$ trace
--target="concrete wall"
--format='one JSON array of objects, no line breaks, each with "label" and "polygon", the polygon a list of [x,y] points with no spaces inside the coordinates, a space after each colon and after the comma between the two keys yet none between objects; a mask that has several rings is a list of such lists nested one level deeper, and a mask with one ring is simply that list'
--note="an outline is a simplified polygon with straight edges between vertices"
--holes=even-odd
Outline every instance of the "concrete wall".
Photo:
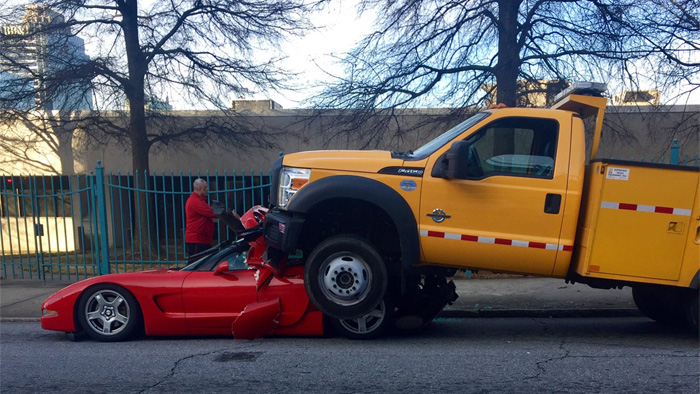
[{"label": "concrete wall", "polygon": [[[219,171],[268,170],[281,153],[323,149],[382,149],[399,151],[415,149],[466,118],[467,114],[456,115],[447,110],[432,109],[428,110],[403,110],[377,115],[356,131],[346,132],[352,125],[354,113],[334,111],[288,110],[243,111],[236,114],[236,119],[245,122],[247,131],[226,141],[200,138],[191,138],[180,144],[154,145],[151,149],[150,163],[151,171],[167,173]],[[674,138],[678,139],[682,155],[693,157],[700,152],[700,105],[689,106],[648,107],[609,107],[606,114],[599,157],[658,159],[664,155],[667,161]],[[48,142],[35,138],[30,149],[21,149],[11,155],[5,148],[0,154],[3,174],[90,173],[99,159],[107,172],[114,173],[132,171],[130,145],[113,139],[97,145],[88,138],[90,130],[66,123],[61,128],[61,138],[55,137]],[[217,112],[201,111],[169,111],[171,122],[160,127],[181,128],[228,121]],[[28,140],[31,133],[19,126],[0,133],[16,135],[25,134]],[[27,157],[14,157],[24,153]]]},{"label": "concrete wall", "polygon": [[629,106],[609,107],[606,113],[600,148],[599,156],[611,158],[644,158],[646,162],[651,158],[658,159],[664,155],[667,162],[670,155],[670,148],[676,138],[681,148],[681,157],[688,155],[691,159],[700,153],[700,104],[690,106],[668,106],[656,107],[652,106],[640,107]]}]

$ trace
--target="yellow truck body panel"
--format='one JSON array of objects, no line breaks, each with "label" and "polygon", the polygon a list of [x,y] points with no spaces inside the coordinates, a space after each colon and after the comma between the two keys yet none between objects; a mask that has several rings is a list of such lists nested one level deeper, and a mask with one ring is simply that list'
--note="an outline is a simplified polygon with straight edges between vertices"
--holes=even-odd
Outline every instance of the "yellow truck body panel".
[{"label": "yellow truck body panel", "polygon": [[688,287],[700,267],[700,196],[700,173],[696,168],[669,166],[606,160],[590,163],[586,176],[587,184],[578,232],[573,265],[576,273],[585,277]]},{"label": "yellow truck body panel", "polygon": [[285,165],[306,168],[312,168],[326,170],[334,170],[336,175],[338,171],[348,172],[374,173],[383,168],[389,166],[399,166],[403,164],[403,160],[392,159],[390,153],[385,151],[342,151],[331,150],[327,151],[312,151],[296,153],[286,156]]}]

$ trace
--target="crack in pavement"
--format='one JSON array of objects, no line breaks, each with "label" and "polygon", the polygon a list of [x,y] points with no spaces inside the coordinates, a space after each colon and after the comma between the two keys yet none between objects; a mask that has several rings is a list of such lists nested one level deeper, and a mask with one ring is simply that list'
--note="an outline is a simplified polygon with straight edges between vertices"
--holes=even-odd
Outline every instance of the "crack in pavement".
[{"label": "crack in pavement", "polygon": [[[207,356],[216,354],[221,353],[230,352],[232,349],[217,350],[203,353],[191,354],[176,360],[173,366],[170,370],[169,373],[157,382],[137,392],[141,394],[153,389],[166,382],[170,379],[175,376],[177,370],[180,364],[188,360],[198,357],[203,356]],[[235,348],[234,350],[240,350],[247,349],[260,346],[258,344],[251,344]]]},{"label": "crack in pavement", "polygon": [[526,377],[521,380],[525,381],[538,379],[542,374],[546,372],[544,365],[553,361],[560,361],[564,360],[570,356],[571,351],[564,347],[566,343],[566,339],[562,339],[559,345],[559,350],[563,351],[564,355],[560,357],[552,357],[541,361],[537,361],[535,364],[539,372],[533,376]]},{"label": "crack in pavement", "polygon": [[[638,355],[606,355],[602,356],[596,355],[571,355],[571,351],[565,347],[568,344],[565,338],[559,344],[559,349],[565,353],[559,357],[552,357],[545,360],[537,361],[535,364],[539,372],[532,376],[525,377],[521,380],[525,381],[537,379],[541,377],[546,371],[545,365],[554,361],[562,361],[568,358],[595,359],[600,358],[613,359],[611,358],[650,357],[659,357],[682,358],[693,358],[695,359],[700,358],[700,355],[674,354],[646,354],[642,356]],[[679,377],[690,376],[692,377],[699,376],[699,374],[694,374],[692,375],[678,375]],[[607,343],[606,346],[610,346]]]}]

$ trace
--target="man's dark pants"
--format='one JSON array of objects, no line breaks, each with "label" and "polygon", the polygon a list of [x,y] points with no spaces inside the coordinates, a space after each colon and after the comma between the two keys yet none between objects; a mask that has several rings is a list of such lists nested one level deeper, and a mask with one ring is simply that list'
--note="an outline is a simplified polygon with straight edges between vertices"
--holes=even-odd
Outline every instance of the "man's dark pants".
[{"label": "man's dark pants", "polygon": [[208,249],[211,248],[211,244],[191,243],[186,243],[186,247],[187,251],[188,261],[191,262],[194,260],[189,256],[192,256],[198,253]]}]

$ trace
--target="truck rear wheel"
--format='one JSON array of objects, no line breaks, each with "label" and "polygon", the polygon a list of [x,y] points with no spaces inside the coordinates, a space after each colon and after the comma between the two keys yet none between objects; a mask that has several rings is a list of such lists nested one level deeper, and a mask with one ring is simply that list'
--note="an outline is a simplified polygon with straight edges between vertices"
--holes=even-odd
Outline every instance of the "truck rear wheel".
[{"label": "truck rear wheel", "polygon": [[386,269],[383,260],[374,247],[363,239],[352,235],[342,235],[330,238],[320,243],[310,254],[306,263],[304,274],[306,290],[310,300],[325,314],[336,319],[355,319],[371,313],[384,297],[386,292],[388,279]]},{"label": "truck rear wheel", "polygon": [[646,316],[660,323],[666,324],[679,325],[683,323],[684,319],[684,312],[683,307],[686,303],[682,293],[676,289],[668,287],[654,286],[634,286],[632,292],[634,301],[639,310]]},{"label": "truck rear wheel", "polygon": [[687,324],[697,333],[700,328],[699,322],[700,308],[699,303],[700,295],[697,289],[690,289],[688,293],[689,296],[685,305],[685,316]]}]

